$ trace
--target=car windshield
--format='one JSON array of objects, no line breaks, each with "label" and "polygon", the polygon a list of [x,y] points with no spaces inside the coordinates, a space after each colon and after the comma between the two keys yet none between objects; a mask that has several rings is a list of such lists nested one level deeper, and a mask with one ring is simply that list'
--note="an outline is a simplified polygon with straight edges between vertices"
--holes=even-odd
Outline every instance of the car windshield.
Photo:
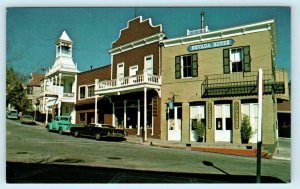
[{"label": "car windshield", "polygon": [[116,128],[114,126],[110,125],[106,125],[102,124],[102,127],[107,128]]}]

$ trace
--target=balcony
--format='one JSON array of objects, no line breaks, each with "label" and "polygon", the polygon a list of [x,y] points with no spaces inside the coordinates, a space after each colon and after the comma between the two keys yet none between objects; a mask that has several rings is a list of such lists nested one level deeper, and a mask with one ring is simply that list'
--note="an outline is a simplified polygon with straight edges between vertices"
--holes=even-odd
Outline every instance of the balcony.
[{"label": "balcony", "polygon": [[138,91],[143,90],[144,87],[149,88],[156,89],[160,89],[161,85],[161,76],[154,75],[142,74],[143,75],[138,75],[120,78],[114,79],[112,80],[100,81],[96,79],[95,90],[95,94],[101,94],[118,93],[122,92],[124,93]]},{"label": "balcony", "polygon": [[[201,86],[201,90],[202,98],[224,97],[239,96],[244,96],[257,95],[257,82],[258,72],[235,72],[237,73],[211,75],[205,76],[205,79]],[[265,95],[272,94],[285,94],[286,90],[287,80],[287,74],[286,70],[280,69],[275,69],[273,70],[263,70],[264,92]]]}]

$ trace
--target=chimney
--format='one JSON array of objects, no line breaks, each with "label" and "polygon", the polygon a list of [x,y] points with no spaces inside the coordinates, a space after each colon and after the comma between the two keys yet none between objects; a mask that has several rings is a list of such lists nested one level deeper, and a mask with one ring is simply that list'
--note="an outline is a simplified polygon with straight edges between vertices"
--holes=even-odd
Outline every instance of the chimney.
[{"label": "chimney", "polygon": [[202,33],[204,30],[204,18],[205,12],[201,12],[201,27]]}]

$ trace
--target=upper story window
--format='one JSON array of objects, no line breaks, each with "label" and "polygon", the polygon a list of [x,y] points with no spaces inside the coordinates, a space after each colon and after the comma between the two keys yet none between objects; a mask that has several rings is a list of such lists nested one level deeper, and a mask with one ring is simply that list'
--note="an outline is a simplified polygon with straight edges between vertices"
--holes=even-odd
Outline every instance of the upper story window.
[{"label": "upper story window", "polygon": [[93,84],[92,86],[88,86],[88,97],[93,97],[94,95],[94,91],[95,87]]},{"label": "upper story window", "polygon": [[251,63],[250,50],[250,46],[245,46],[243,47],[234,48],[228,49],[224,49],[223,52],[223,70],[224,74],[236,72],[250,72],[251,70]]},{"label": "upper story window", "polygon": [[197,54],[191,54],[187,55],[177,56],[175,58],[175,78],[178,79],[184,78],[197,77],[198,75],[198,59]]},{"label": "upper story window", "polygon": [[86,94],[85,86],[81,86],[80,88],[79,86],[80,98],[81,99],[85,98]]}]

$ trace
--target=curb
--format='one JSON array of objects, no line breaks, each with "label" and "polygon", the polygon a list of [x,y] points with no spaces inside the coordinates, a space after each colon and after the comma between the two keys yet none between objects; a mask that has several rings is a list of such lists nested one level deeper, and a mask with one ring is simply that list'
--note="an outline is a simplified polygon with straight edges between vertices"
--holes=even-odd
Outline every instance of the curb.
[{"label": "curb", "polygon": [[[144,142],[140,140],[141,141],[127,139],[126,141],[131,143],[143,145],[155,146],[165,148],[170,148],[183,150],[200,151],[205,152],[222,154],[231,155],[243,156],[252,157],[256,157],[257,151],[257,149],[240,149],[220,148],[215,148],[201,147],[181,146],[169,144],[165,144],[153,143],[152,141],[148,142]],[[273,159],[273,154],[270,154],[265,151],[262,151],[261,156],[267,159]]]}]

